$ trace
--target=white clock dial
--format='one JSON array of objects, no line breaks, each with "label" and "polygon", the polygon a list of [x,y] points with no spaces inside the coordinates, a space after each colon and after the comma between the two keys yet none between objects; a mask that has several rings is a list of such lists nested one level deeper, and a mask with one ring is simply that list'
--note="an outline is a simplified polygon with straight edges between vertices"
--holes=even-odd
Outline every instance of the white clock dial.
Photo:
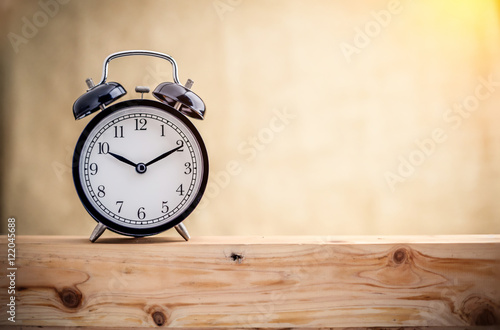
[{"label": "white clock dial", "polygon": [[91,129],[81,149],[79,161],[79,176],[83,193],[90,204],[101,216],[118,225],[130,228],[152,228],[175,220],[179,215],[187,213],[195,200],[202,196],[198,194],[204,187],[205,158],[204,147],[190,127],[176,116],[159,108],[138,105],[116,110],[102,119]]}]

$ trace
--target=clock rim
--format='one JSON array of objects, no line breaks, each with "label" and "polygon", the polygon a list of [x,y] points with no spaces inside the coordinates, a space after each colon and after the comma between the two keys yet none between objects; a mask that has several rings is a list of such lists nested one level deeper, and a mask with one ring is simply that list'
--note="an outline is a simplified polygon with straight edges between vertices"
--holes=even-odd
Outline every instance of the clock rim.
[{"label": "clock rim", "polygon": [[[208,155],[205,144],[200,134],[192,122],[184,115],[174,108],[170,106],[160,102],[148,99],[134,99],[117,103],[105,109],[99,113],[88,123],[82,132],[76,144],[73,156],[73,165],[72,170],[73,180],[76,190],[81,202],[86,210],[96,222],[101,223],[107,227],[107,229],[122,235],[137,237],[156,235],[174,227],[179,224],[189,216],[194,210],[201,200],[207,186],[209,169]],[[134,106],[143,106],[156,108],[164,111],[177,118],[191,130],[200,147],[204,171],[201,179],[201,183],[195,197],[186,209],[181,213],[168,222],[147,228],[134,228],[119,224],[109,219],[91,204],[85,193],[80,175],[80,161],[82,149],[89,136],[90,132],[102,121],[115,112]]]}]

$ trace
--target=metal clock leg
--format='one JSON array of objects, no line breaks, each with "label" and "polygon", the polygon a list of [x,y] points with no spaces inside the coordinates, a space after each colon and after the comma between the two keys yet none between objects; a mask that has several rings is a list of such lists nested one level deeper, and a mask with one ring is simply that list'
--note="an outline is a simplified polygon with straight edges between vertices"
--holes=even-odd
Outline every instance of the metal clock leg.
[{"label": "metal clock leg", "polygon": [[183,223],[180,223],[174,227],[181,236],[187,241],[190,239],[190,236],[187,230],[187,229]]},{"label": "metal clock leg", "polygon": [[106,226],[101,223],[98,223],[96,227],[94,229],[89,239],[91,242],[95,242],[103,233],[107,228]]}]

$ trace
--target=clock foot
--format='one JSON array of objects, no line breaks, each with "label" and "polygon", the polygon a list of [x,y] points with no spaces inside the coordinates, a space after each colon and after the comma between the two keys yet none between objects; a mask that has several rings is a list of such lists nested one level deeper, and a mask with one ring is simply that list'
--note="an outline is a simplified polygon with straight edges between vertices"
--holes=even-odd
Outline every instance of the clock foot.
[{"label": "clock foot", "polygon": [[187,230],[187,229],[183,223],[180,223],[174,227],[181,236],[187,241],[190,239],[190,236]]},{"label": "clock foot", "polygon": [[95,242],[104,232],[107,228],[106,226],[101,223],[98,223],[96,227],[94,229],[89,239],[91,242]]}]

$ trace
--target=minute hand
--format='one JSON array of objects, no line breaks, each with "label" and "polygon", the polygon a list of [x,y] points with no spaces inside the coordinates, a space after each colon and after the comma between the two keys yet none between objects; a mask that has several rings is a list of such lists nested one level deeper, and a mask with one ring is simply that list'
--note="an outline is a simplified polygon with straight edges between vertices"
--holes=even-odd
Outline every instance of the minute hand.
[{"label": "minute hand", "polygon": [[147,166],[148,166],[166,157],[176,151],[180,149],[183,146],[180,146],[166,152],[152,160],[145,164]]}]

